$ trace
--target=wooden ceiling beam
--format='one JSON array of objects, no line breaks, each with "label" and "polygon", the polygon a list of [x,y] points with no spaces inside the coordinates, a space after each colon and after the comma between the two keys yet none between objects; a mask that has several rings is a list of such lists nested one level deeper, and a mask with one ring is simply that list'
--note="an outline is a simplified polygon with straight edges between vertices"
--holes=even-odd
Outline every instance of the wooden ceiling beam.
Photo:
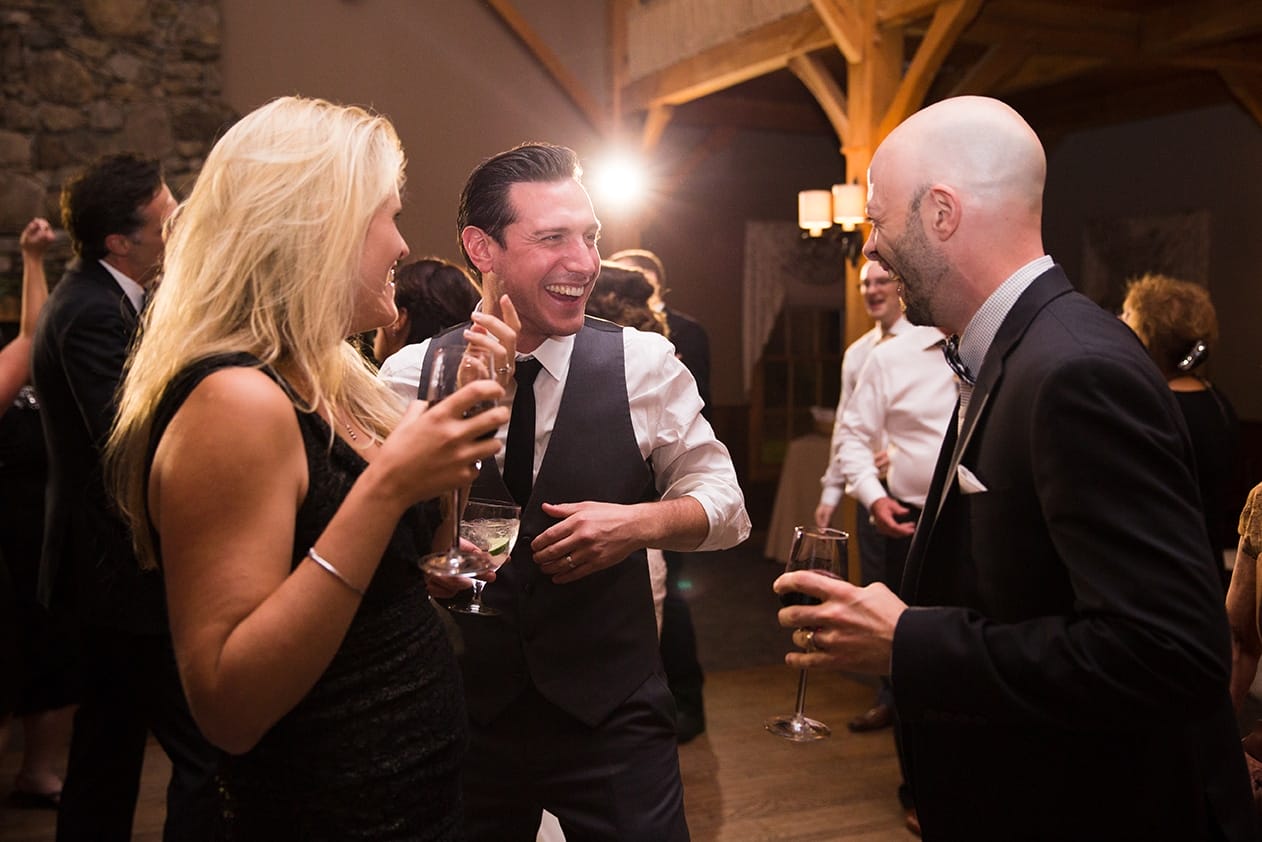
[{"label": "wooden ceiling beam", "polygon": [[812,4],[819,17],[825,25],[838,48],[849,64],[858,64],[863,60],[865,43],[863,22],[855,15],[853,3],[848,3],[841,0],[812,0]]},{"label": "wooden ceiling beam", "polygon": [[991,46],[980,59],[971,66],[949,92],[948,97],[967,95],[986,95],[994,93],[1002,82],[1016,75],[1032,53],[1027,45],[1008,42],[1001,42]]},{"label": "wooden ceiling beam", "polygon": [[1076,56],[1032,55],[1023,62],[1019,70],[999,82],[993,91],[999,94],[1007,94],[1066,81],[1098,69],[1107,63],[1105,59]]},{"label": "wooden ceiling beam", "polygon": [[1033,52],[1051,52],[1070,55],[1106,56],[1116,58],[1133,57],[1140,52],[1140,18],[1133,13],[1102,9],[1089,9],[1079,5],[1067,6],[1022,0],[990,0],[960,37],[961,42],[989,45],[1005,42],[1026,42]]},{"label": "wooden ceiling beam", "polygon": [[[1171,56],[1162,63],[1174,66],[1214,70],[1225,68],[1243,70],[1262,71],[1262,39],[1255,39],[1199,49]],[[1155,61],[1163,61],[1162,57],[1153,56]]]},{"label": "wooden ceiling beam", "polygon": [[880,121],[877,136],[878,142],[922,105],[925,95],[948,53],[955,45],[960,34],[974,18],[982,6],[982,0],[945,0],[938,5],[928,29],[904,75],[884,116]]},{"label": "wooden ceiling beam", "polygon": [[1141,25],[1141,44],[1146,52],[1156,55],[1214,43],[1225,42],[1262,32],[1262,3],[1233,0],[1200,0],[1200,2],[1173,5],[1146,15]]},{"label": "wooden ceiling beam", "polygon": [[621,135],[623,113],[621,106],[622,91],[626,84],[629,64],[629,40],[627,20],[632,0],[610,0],[607,4],[609,94],[612,134],[616,137]]},{"label": "wooden ceiling beam", "polygon": [[609,129],[608,115],[588,90],[565,66],[559,58],[527,22],[510,0],[484,0],[521,42],[598,133],[606,133]]},{"label": "wooden ceiling beam", "polygon": [[833,46],[832,36],[812,7],[786,17],[630,83],[624,90],[622,105],[624,113],[643,111],[655,103],[679,105],[786,67],[790,57]]},{"label": "wooden ceiling beam", "polygon": [[1232,95],[1260,126],[1262,124],[1262,72],[1231,69],[1219,70],[1219,73]]},{"label": "wooden ceiling beam", "polygon": [[851,134],[846,106],[846,98],[840,86],[820,60],[808,55],[800,55],[789,59],[788,69],[801,80],[821,107],[837,135],[842,145]]},{"label": "wooden ceiling beam", "polygon": [[672,117],[675,106],[661,104],[657,104],[650,107],[646,115],[645,122],[641,135],[641,150],[647,153],[651,151],[656,147]]},{"label": "wooden ceiling beam", "polygon": [[979,22],[986,20],[1006,21],[1012,24],[1073,31],[1103,31],[1137,37],[1143,18],[1140,13],[1122,9],[1110,8],[1102,4],[1087,5],[1076,3],[1063,3],[1056,0],[987,0],[985,11],[978,17]]},{"label": "wooden ceiling beam", "polygon": [[939,0],[877,0],[875,7],[875,15],[878,25],[885,27],[893,27],[904,26],[922,18],[927,18],[933,14],[939,4]]},{"label": "wooden ceiling beam", "polygon": [[1231,101],[1230,93],[1220,77],[1209,73],[1170,77],[1148,81],[1138,79],[1128,85],[1116,82],[1104,85],[1076,85],[1069,91],[1029,90],[1011,98],[1009,102],[1018,112],[1038,117],[1032,124],[1049,150],[1061,136],[1090,128],[1130,122],[1171,113],[1177,111]]}]

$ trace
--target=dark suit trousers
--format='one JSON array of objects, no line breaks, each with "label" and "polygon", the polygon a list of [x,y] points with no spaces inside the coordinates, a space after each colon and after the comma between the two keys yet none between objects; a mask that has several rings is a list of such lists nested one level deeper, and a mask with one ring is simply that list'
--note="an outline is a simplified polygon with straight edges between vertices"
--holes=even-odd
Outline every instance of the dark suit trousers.
[{"label": "dark suit trousers", "polygon": [[488,725],[471,724],[471,745],[465,761],[463,791],[466,836],[469,842],[535,842],[543,808],[556,815],[568,842],[685,842],[690,838],[685,820],[672,699],[662,676],[654,674],[599,726],[589,727],[546,700],[530,687],[501,715]]},{"label": "dark suit trousers", "polygon": [[856,522],[855,537],[858,547],[860,566],[861,585],[865,586],[877,581],[884,581],[886,543],[888,539],[878,531],[874,525],[869,522],[869,511],[861,504],[856,502]]},{"label": "dark suit trousers", "polygon": [[[859,504],[857,525],[860,541],[860,558],[864,585],[878,581],[884,584],[895,594],[899,593],[906,559],[912,538],[891,538],[882,534],[869,522],[866,509]],[[875,704],[892,706],[893,702],[888,676],[883,676]],[[901,505],[909,509],[909,513],[900,519],[904,522],[916,523],[921,513],[921,509],[899,500]],[[877,559],[870,570],[864,562],[865,537],[867,540],[869,553]]]},{"label": "dark suit trousers", "polygon": [[58,818],[56,839],[60,842],[130,840],[148,731],[152,732],[172,762],[172,776],[167,789],[167,812],[163,837],[168,842],[209,839],[217,804],[214,776],[219,752],[207,743],[193,721],[180,685],[169,636],[131,633],[97,626],[81,629],[85,684],[83,700],[75,716],[67,773]]}]

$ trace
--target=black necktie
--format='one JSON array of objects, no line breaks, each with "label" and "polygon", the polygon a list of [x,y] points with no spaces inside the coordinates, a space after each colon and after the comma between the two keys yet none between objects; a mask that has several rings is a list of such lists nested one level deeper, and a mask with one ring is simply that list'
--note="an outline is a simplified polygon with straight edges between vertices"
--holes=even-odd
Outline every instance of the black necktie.
[{"label": "black necktie", "polygon": [[967,383],[970,387],[975,384],[975,377],[960,357],[958,347],[958,337],[953,335],[946,338],[942,348],[943,354],[949,367],[961,381]]},{"label": "black necktie", "polygon": [[517,503],[524,508],[530,496],[533,479],[533,468],[536,412],[533,385],[542,365],[537,359],[527,358],[517,362],[515,371],[516,389],[512,407],[507,437],[503,476],[508,489]]},{"label": "black necktie", "polygon": [[946,338],[942,347],[943,354],[948,365],[956,376],[959,392],[959,405],[956,420],[957,433],[961,431],[964,420],[975,383],[975,377],[959,356],[957,336],[953,335]]}]

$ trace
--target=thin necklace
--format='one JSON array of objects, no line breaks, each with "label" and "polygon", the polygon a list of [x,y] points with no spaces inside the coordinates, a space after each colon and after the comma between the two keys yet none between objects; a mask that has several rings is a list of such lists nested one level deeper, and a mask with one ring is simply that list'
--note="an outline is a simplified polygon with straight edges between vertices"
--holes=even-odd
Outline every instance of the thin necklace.
[{"label": "thin necklace", "polygon": [[358,435],[348,422],[342,421],[343,426],[347,432],[352,442],[358,442]]}]

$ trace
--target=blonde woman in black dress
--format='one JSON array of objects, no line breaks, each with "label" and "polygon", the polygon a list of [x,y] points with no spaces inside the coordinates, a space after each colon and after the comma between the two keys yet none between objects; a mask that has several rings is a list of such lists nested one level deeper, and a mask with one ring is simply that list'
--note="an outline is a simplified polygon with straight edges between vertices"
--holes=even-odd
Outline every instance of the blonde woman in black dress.
[{"label": "blonde woman in black dress", "polygon": [[[409,251],[397,228],[404,160],[398,137],[383,117],[317,100],[284,97],[244,117],[215,145],[189,198],[172,219],[162,285],[150,308],[126,379],[111,445],[119,493],[145,559],[164,571],[175,653],[192,713],[208,739],[223,750],[221,836],[236,839],[455,839],[460,835],[459,769],[466,741],[466,718],[454,656],[414,562],[430,548],[431,521],[414,505],[471,482],[478,460],[492,457],[500,445],[480,438],[508,420],[504,407],[464,418],[475,403],[501,399],[502,388],[489,380],[469,385],[434,408],[415,402],[403,409],[345,338],[394,321],[393,268]],[[504,302],[505,321],[479,315],[468,340],[494,350],[498,365],[513,365],[516,319],[510,303]]]}]

